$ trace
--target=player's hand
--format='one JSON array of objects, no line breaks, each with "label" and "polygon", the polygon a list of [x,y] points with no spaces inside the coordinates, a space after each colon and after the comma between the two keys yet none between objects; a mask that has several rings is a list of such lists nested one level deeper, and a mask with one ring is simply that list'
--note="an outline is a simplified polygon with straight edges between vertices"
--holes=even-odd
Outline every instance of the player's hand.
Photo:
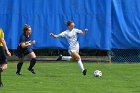
[{"label": "player's hand", "polygon": [[88,29],[86,28],[85,27],[83,34],[85,35],[87,33]]},{"label": "player's hand", "polygon": [[59,36],[60,35],[56,35],[52,33],[50,33],[50,37],[51,36],[55,38],[58,38]]},{"label": "player's hand", "polygon": [[9,50],[6,51],[8,56],[10,57],[11,56],[11,52],[10,54]]},{"label": "player's hand", "polygon": [[54,34],[52,33],[50,33],[50,36],[54,36]]},{"label": "player's hand", "polygon": [[36,42],[34,39],[31,43],[31,45],[34,45]]},{"label": "player's hand", "polygon": [[84,31],[87,32],[88,30],[86,27]]}]

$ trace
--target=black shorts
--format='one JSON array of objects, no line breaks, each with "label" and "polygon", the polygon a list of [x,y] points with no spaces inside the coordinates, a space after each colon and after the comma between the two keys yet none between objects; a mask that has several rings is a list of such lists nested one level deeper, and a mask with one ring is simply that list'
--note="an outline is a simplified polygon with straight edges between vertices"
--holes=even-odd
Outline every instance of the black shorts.
[{"label": "black shorts", "polygon": [[34,51],[30,48],[25,50],[20,48],[17,48],[17,54],[18,58],[25,58],[23,57],[31,53],[32,52]]},{"label": "black shorts", "polygon": [[5,51],[3,47],[4,46],[0,46],[0,65],[5,64],[7,64],[7,60]]}]

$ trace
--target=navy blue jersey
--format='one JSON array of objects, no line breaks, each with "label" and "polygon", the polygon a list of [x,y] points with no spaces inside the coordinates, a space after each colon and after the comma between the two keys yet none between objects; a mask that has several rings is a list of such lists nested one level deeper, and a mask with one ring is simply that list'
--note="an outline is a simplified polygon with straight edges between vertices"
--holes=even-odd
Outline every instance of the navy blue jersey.
[{"label": "navy blue jersey", "polygon": [[22,48],[21,45],[21,43],[26,43],[24,44],[29,43],[33,42],[32,41],[31,37],[32,36],[28,37],[24,34],[23,33],[20,37],[19,46],[18,44],[17,51],[17,56],[20,58],[22,58],[26,55],[34,51],[32,50],[31,46],[25,47],[27,48]]},{"label": "navy blue jersey", "polygon": [[26,50],[31,49],[31,46],[25,47],[27,48],[22,48],[21,45],[21,43],[25,43],[25,44],[33,42],[32,41],[31,37],[32,36],[28,37],[24,34],[23,33],[20,37],[20,39],[18,47],[19,48],[23,50]]}]

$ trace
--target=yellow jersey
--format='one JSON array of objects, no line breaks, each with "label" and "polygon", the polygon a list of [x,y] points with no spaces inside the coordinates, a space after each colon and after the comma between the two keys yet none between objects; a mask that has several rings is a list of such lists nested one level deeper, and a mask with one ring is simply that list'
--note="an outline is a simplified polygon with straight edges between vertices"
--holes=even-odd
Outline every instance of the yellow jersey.
[{"label": "yellow jersey", "polygon": [[[0,27],[0,38],[4,38],[4,33],[2,29]],[[0,46],[4,46],[3,45],[0,41]]]}]

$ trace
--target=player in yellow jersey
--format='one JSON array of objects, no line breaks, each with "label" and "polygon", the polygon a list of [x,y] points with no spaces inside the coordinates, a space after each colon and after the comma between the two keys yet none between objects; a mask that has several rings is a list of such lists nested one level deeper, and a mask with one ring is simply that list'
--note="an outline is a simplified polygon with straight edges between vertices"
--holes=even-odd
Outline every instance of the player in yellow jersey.
[{"label": "player in yellow jersey", "polygon": [[0,27],[0,87],[3,86],[3,85],[1,81],[1,72],[6,69],[7,69],[7,63],[6,54],[9,56],[11,56],[11,54],[8,49],[6,43],[6,42],[4,38],[4,33],[2,29]]}]

